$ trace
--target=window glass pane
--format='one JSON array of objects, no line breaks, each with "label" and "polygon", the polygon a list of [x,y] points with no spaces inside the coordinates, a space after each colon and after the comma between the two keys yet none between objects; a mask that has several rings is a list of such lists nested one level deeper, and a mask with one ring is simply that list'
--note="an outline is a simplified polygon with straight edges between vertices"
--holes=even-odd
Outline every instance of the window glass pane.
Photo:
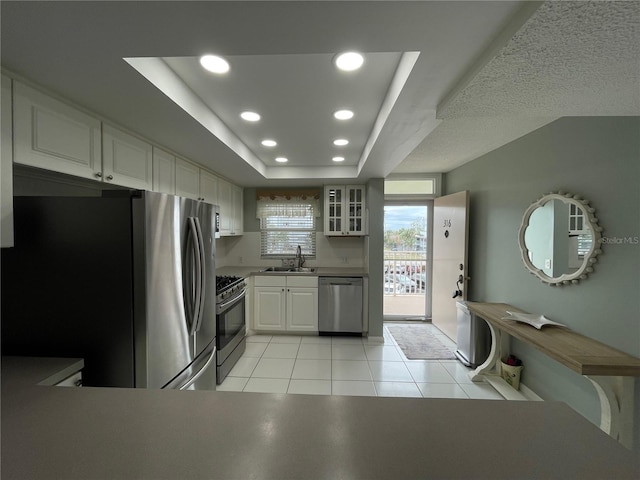
[{"label": "window glass pane", "polygon": [[424,179],[422,180],[386,180],[384,183],[384,191],[385,195],[402,194],[408,195],[409,194],[426,194],[430,195],[434,194],[435,183],[433,179]]},{"label": "window glass pane", "polygon": [[261,234],[261,255],[266,257],[273,256],[295,257],[297,247],[300,246],[304,257],[315,257],[315,246],[316,230],[314,209],[312,205],[297,205],[293,208],[285,208],[281,205],[276,203],[265,206],[260,220]]},{"label": "window glass pane", "polygon": [[274,231],[261,231],[261,246],[262,256],[293,256],[296,254],[297,246],[300,245],[303,255],[307,257],[311,257],[315,256],[315,232],[310,232]]}]

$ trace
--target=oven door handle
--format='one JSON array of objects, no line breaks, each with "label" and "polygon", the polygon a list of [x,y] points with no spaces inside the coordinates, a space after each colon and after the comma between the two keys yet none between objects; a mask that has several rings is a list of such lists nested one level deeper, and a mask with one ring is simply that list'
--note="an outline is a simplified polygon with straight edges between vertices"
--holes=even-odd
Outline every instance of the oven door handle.
[{"label": "oven door handle", "polygon": [[246,295],[246,289],[239,294],[239,295],[228,301],[217,305],[216,310],[218,314],[219,314],[229,306],[235,303]]}]

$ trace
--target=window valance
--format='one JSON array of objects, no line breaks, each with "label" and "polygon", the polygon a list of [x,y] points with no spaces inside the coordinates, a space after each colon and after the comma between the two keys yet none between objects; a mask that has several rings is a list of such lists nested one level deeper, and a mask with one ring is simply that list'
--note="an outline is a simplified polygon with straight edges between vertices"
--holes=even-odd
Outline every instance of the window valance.
[{"label": "window valance", "polygon": [[256,218],[263,220],[269,217],[319,217],[321,212],[319,204],[320,195],[318,191],[259,191],[257,194],[257,199]]}]

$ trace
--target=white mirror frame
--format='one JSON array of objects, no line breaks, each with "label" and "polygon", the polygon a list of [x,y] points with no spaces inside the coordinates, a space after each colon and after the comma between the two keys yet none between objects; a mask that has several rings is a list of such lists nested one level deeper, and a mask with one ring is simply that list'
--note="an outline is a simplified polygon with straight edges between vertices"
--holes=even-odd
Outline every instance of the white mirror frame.
[{"label": "white mirror frame", "polygon": [[[575,195],[561,191],[554,193],[550,193],[543,196],[537,201],[530,205],[523,215],[522,223],[519,230],[518,240],[522,258],[526,268],[543,282],[553,286],[559,286],[573,284],[578,284],[580,280],[585,280],[594,270],[593,266],[597,261],[597,256],[602,253],[601,247],[603,242],[602,235],[602,227],[599,226],[598,221],[594,214],[596,209],[589,206],[589,201]],[[558,277],[550,277],[532,263],[529,258],[528,251],[525,242],[525,232],[529,224],[531,216],[535,210],[552,200],[559,200],[565,203],[576,205],[583,210],[588,221],[592,234],[593,241],[589,252],[585,255],[581,267],[576,271],[570,274],[564,274]]]}]

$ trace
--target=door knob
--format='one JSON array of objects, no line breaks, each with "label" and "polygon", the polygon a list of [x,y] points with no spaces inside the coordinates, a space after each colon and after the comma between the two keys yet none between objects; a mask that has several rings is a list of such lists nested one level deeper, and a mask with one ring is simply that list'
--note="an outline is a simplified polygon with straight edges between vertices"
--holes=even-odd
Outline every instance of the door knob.
[{"label": "door knob", "polygon": [[111,175],[109,175],[105,178],[109,181],[113,180],[113,176]]}]

